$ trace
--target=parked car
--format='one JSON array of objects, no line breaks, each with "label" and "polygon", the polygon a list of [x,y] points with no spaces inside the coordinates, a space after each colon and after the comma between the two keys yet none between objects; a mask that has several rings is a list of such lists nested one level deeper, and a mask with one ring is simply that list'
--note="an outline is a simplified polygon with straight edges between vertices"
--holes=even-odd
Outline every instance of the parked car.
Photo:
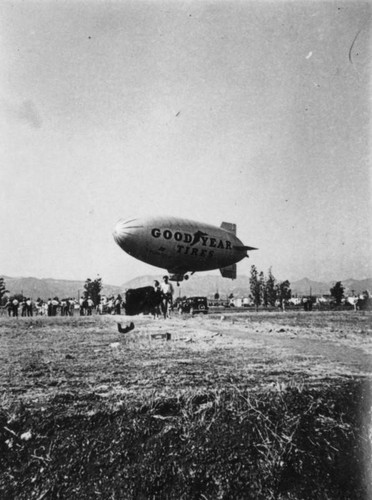
[{"label": "parked car", "polygon": [[206,297],[197,296],[193,297],[189,297],[181,301],[178,306],[178,311],[183,314],[184,312],[192,314],[200,313],[207,314],[208,312],[208,301]]}]

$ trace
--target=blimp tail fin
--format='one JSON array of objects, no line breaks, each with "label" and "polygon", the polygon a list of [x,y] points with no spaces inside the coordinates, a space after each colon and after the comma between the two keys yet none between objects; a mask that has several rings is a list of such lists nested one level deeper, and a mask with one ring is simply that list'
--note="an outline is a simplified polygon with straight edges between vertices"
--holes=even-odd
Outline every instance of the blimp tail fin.
[{"label": "blimp tail fin", "polygon": [[258,250],[258,248],[254,247],[239,245],[241,246],[237,245],[232,247],[234,248],[233,249],[237,250],[246,251]]},{"label": "blimp tail fin", "polygon": [[220,227],[223,229],[228,231],[236,235],[236,231],[237,227],[235,223],[222,222]]},{"label": "blimp tail fin", "polygon": [[237,275],[237,268],[236,264],[232,264],[232,265],[222,268],[220,268],[221,275],[225,278],[236,279]]}]

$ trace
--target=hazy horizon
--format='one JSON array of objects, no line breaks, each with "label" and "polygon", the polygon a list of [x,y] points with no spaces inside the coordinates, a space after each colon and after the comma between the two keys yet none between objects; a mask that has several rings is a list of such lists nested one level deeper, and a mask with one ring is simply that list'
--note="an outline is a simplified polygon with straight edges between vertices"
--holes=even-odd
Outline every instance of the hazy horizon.
[{"label": "hazy horizon", "polygon": [[[5,285],[7,278],[12,279],[26,279],[49,280],[61,281],[84,282],[89,278],[95,280],[98,276],[81,279],[72,278],[72,279],[61,278],[50,276],[41,278],[36,276],[10,276],[0,272],[0,276],[5,276]],[[338,281],[345,282],[350,280],[357,281],[362,281],[371,280],[372,276],[358,280],[352,277],[341,278],[326,280],[318,280],[307,276],[303,276],[292,280],[291,283],[296,283],[304,280],[308,280],[314,282],[327,284],[334,283]],[[135,276],[120,283],[112,283],[102,280],[103,286],[121,286],[133,280],[140,279],[148,276],[150,278],[156,278],[164,274],[160,268],[158,273],[153,273],[151,272]],[[180,282],[182,284],[186,284],[193,280],[196,276],[201,277],[205,277],[210,276],[216,278],[220,278],[231,284],[232,289],[236,283],[236,279],[234,280],[223,278],[218,271],[206,271],[204,272],[198,272],[187,281]],[[237,279],[242,277],[249,278],[249,273],[237,275]],[[278,277],[274,275],[275,279],[279,282],[285,280],[285,277]],[[149,280],[149,285],[152,285],[151,280]]]},{"label": "hazy horizon", "polygon": [[108,1],[22,2],[13,0],[0,4],[1,47],[0,56],[3,70],[0,79],[1,188],[0,207],[2,242],[0,249],[1,271],[10,276],[31,276],[84,281],[100,275],[106,284],[122,284],[136,276],[164,272],[127,256],[113,241],[112,231],[117,219],[153,214],[178,216],[219,226],[222,221],[237,223],[237,234],[244,244],[259,248],[238,265],[238,275],[249,275],[251,264],[266,273],[271,266],[276,279],[293,281],[306,277],[318,282],[372,277],[372,243],[370,143],[371,52],[370,48],[371,6],[368,2],[240,1]]}]

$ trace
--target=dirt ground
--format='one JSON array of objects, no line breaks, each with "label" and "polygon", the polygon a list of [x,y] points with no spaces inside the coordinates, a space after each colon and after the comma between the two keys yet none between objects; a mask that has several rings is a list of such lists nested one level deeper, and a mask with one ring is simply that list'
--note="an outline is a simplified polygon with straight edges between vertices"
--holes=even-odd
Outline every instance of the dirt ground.
[{"label": "dirt ground", "polygon": [[[244,311],[217,311],[194,317],[175,314],[167,320],[143,316],[123,316],[0,318],[0,479],[0,496],[19,499],[42,498],[214,499],[249,498],[306,499],[367,499],[372,492],[371,441],[372,314],[364,312],[311,312],[259,313]],[[134,322],[134,329],[127,334],[119,333],[117,323],[124,327]]]},{"label": "dirt ground", "polygon": [[[372,333],[371,314],[356,312],[318,313],[235,313],[217,312],[207,315],[191,316],[174,314],[172,318],[166,320],[143,316],[128,317],[122,316],[64,317],[2,318],[0,325],[0,383],[9,400],[14,398],[37,402],[63,391],[95,391],[107,397],[118,392],[142,390],[160,390],[170,392],[174,389],[218,386],[230,384],[260,388],[279,383],[304,384],[317,384],[326,379],[354,377],[372,377]],[[118,321],[124,327],[133,321],[135,329],[127,334],[119,334],[117,327]],[[152,335],[170,333],[170,340],[152,339]]]}]

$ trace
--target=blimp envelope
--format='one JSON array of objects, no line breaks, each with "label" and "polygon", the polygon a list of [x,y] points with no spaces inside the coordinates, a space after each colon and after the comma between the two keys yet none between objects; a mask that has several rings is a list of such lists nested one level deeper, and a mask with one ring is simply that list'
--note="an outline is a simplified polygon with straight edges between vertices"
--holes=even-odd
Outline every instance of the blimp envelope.
[{"label": "blimp envelope", "polygon": [[247,251],[256,249],[246,246],[236,237],[236,224],[223,222],[220,227],[185,219],[170,217],[144,217],[117,221],[113,235],[116,242],[126,253],[148,264],[165,269],[170,273],[180,276],[188,272],[206,271],[220,268],[223,276],[234,279],[236,275],[236,268],[235,264],[247,256]]}]

